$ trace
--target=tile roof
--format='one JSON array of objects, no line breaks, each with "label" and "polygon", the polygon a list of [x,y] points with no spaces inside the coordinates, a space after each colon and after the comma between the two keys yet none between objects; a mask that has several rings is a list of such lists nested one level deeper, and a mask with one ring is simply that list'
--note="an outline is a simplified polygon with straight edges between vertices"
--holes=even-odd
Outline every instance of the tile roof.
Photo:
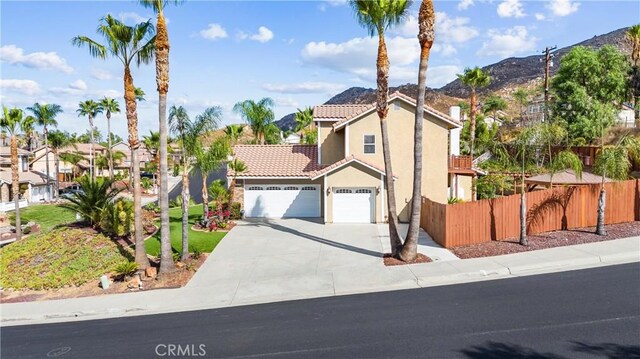
[{"label": "tile roof", "polygon": [[309,177],[311,173],[320,169],[324,166],[317,164],[317,152],[318,150],[316,145],[299,145],[238,145],[234,146],[234,153],[236,157],[244,162],[247,166],[247,171],[239,175],[242,177]]},{"label": "tile roof", "polygon": [[[26,183],[28,182],[35,185],[39,185],[46,184],[46,176],[42,176],[36,173],[37,172],[28,171],[26,172],[19,172],[19,177],[20,183]],[[7,182],[5,183],[11,184],[13,179],[12,178],[12,174],[10,170],[0,170],[0,181]]]},{"label": "tile roof", "polygon": [[[585,184],[600,184],[602,181],[602,177],[592,173],[582,171],[582,178],[579,180],[573,170],[565,170],[558,173],[554,174],[552,179],[550,173],[533,176],[525,179],[525,182],[529,183],[544,184],[549,184],[553,178],[553,185],[562,185]],[[611,180],[605,177],[605,182],[611,182]]]},{"label": "tile roof", "polygon": [[[60,149],[59,152],[71,152],[88,154],[90,151],[90,144],[88,143],[74,143],[76,144],[66,146]],[[96,143],[93,147],[94,152],[102,152],[106,151],[106,147],[103,146]]]},{"label": "tile roof", "polygon": [[326,165],[321,169],[312,173],[310,178],[314,179],[320,176],[330,172],[333,170],[343,166],[351,162],[358,162],[367,166],[383,174],[385,173],[384,168],[368,162],[354,155],[349,155],[351,156],[345,158],[330,165]]},{"label": "tile roof", "polygon": [[315,106],[313,113],[314,118],[328,118],[337,119],[348,118],[353,116],[364,112],[370,109],[373,104],[349,104],[327,105],[323,105]]},{"label": "tile roof", "polygon": [[[370,104],[355,104],[333,105],[322,105],[314,107],[314,118],[331,118],[340,119],[333,124],[333,128],[338,128],[342,125],[358,117],[363,113],[376,109],[376,103],[372,103]],[[458,126],[462,126],[460,122],[446,114],[436,110],[431,107],[425,105],[425,111],[445,121]],[[389,95],[389,102],[400,98],[416,107],[415,99],[400,92],[397,91]]]},{"label": "tile roof", "polygon": [[[10,157],[11,155],[11,150],[10,146],[0,146],[0,156],[6,157]],[[20,148],[18,148],[18,155],[28,155],[31,153],[30,152]]]}]

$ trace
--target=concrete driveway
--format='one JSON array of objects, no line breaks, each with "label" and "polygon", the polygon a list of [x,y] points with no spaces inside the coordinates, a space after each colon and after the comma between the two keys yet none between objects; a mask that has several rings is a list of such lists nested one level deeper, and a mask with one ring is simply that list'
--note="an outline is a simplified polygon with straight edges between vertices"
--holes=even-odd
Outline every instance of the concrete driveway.
[{"label": "concrete driveway", "polygon": [[219,288],[227,291],[237,286],[231,300],[235,303],[250,303],[283,296],[293,299],[377,290],[388,290],[411,287],[418,287],[415,277],[406,266],[394,267],[384,267],[382,260],[382,245],[380,227],[374,224],[340,225],[324,225],[319,220],[295,219],[263,220],[243,220],[224,239],[188,284],[192,288]]}]

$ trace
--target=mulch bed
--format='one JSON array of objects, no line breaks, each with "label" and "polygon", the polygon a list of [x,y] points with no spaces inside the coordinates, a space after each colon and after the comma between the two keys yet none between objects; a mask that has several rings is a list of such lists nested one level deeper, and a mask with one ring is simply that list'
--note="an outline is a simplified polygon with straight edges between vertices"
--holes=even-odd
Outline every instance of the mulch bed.
[{"label": "mulch bed", "polygon": [[418,253],[416,260],[411,262],[405,262],[395,258],[389,253],[385,253],[383,256],[384,265],[387,266],[393,266],[411,264],[425,263],[432,262],[432,260],[424,254]]},{"label": "mulch bed", "polygon": [[[201,254],[198,259],[191,259],[187,260],[187,264],[179,263],[176,267],[175,271],[164,275],[160,278],[143,278],[142,282],[143,290],[130,288],[131,278],[124,281],[112,281],[108,289],[104,290],[100,287],[100,283],[99,278],[83,285],[49,290],[4,290],[0,292],[0,303],[11,303],[75,298],[111,294],[158,289],[178,288],[186,285],[193,275],[207,259],[208,254]],[[151,265],[157,268],[160,264],[152,260]]]},{"label": "mulch bed", "polygon": [[236,222],[232,221],[228,223],[227,227],[223,229],[219,228],[215,230],[211,230],[207,228],[202,228],[197,224],[191,226],[191,229],[198,232],[228,232],[236,226]]},{"label": "mulch bed", "polygon": [[556,231],[537,234],[527,236],[528,242],[528,246],[523,246],[518,243],[518,239],[495,241],[472,245],[450,248],[449,250],[462,259],[494,256],[549,248],[580,244],[604,241],[640,235],[640,222],[634,222],[608,225],[606,226],[607,236],[601,236],[594,234],[595,227],[582,228],[563,231]]}]

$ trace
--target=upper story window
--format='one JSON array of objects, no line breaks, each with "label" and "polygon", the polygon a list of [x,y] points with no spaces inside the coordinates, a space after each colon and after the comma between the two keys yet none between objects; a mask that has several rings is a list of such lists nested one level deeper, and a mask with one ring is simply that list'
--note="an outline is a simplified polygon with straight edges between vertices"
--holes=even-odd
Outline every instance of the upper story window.
[{"label": "upper story window", "polygon": [[367,154],[374,154],[375,152],[375,135],[364,135],[364,153]]},{"label": "upper story window", "polygon": [[393,104],[393,110],[395,111],[400,110],[401,107],[399,102],[397,101],[396,100]]}]

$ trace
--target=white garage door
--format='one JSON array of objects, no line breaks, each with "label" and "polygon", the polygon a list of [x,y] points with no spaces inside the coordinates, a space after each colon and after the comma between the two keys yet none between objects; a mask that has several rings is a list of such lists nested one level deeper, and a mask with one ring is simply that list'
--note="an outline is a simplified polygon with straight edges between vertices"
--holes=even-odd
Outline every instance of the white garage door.
[{"label": "white garage door", "polygon": [[374,189],[370,188],[334,188],[333,193],[333,223],[370,223],[374,222],[375,199],[374,194]]},{"label": "white garage door", "polygon": [[247,185],[244,192],[244,208],[246,217],[264,217],[271,218],[294,217],[320,217],[320,188],[316,185]]}]

